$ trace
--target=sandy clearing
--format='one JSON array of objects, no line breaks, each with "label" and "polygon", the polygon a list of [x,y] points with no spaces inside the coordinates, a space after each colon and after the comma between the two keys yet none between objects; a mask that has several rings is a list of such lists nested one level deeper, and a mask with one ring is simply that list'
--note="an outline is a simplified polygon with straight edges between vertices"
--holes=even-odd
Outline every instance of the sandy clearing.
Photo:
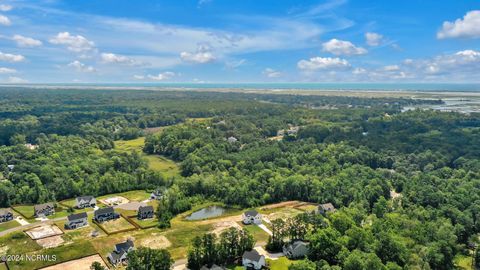
[{"label": "sandy clearing", "polygon": [[237,222],[233,221],[222,221],[214,224],[214,230],[211,232],[217,235],[220,235],[221,233],[229,228],[233,228],[242,229],[242,228]]},{"label": "sandy clearing", "polygon": [[171,242],[163,235],[161,235],[157,233],[152,233],[152,234],[148,236],[148,238],[140,240],[140,246],[148,247],[154,249],[162,249],[167,248],[171,246]]},{"label": "sandy clearing", "polygon": [[55,236],[39,239],[35,241],[44,248],[51,248],[56,247],[64,243],[64,239],[59,235]]},{"label": "sandy clearing", "polygon": [[69,261],[59,264],[51,266],[45,268],[41,268],[41,270],[66,270],[64,269],[73,270],[90,270],[90,267],[92,263],[96,261],[101,263],[101,265],[105,267],[107,269],[105,264],[101,257],[97,254],[83,258],[75,260]]},{"label": "sandy clearing", "polygon": [[37,227],[36,227],[26,231],[26,234],[34,240],[63,234],[63,231],[60,229],[55,225],[42,225]]},{"label": "sandy clearing", "polygon": [[298,201],[287,201],[285,202],[284,202],[273,204],[268,205],[261,208],[261,210],[263,210],[279,208],[290,206],[293,206],[298,204],[302,202]]}]

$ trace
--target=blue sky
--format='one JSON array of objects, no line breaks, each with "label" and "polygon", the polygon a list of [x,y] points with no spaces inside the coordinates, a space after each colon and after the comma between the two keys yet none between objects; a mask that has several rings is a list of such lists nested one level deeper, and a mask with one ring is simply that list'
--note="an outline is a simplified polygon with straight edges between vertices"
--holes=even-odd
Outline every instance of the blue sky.
[{"label": "blue sky", "polygon": [[100,0],[64,1],[57,0],[19,1],[0,0],[0,83],[145,82],[480,82],[480,2],[476,0],[429,0],[389,1],[329,0],[325,1],[261,0],[224,1],[218,0],[163,1],[145,0]]}]

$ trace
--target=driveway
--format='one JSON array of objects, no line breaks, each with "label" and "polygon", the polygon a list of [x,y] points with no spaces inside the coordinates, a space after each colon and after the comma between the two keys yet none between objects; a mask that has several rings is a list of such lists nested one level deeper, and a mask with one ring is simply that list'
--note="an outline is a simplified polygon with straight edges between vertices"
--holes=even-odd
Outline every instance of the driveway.
[{"label": "driveway", "polygon": [[263,230],[268,234],[271,236],[274,234],[263,224],[258,224],[260,225],[256,225],[259,227]]}]

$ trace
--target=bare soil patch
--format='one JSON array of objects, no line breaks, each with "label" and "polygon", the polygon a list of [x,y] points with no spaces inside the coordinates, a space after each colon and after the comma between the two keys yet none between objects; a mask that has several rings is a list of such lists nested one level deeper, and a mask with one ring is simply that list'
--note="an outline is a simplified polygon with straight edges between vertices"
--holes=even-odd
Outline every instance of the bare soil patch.
[{"label": "bare soil patch", "polygon": [[214,229],[212,232],[219,236],[221,233],[229,228],[234,227],[232,228],[242,229],[242,228],[237,222],[233,221],[223,221],[214,224]]},{"label": "bare soil patch", "polygon": [[124,197],[120,196],[112,196],[114,197],[109,197],[104,199],[100,199],[99,201],[104,204],[110,206],[114,206],[128,203],[130,201]]},{"label": "bare soil patch", "polygon": [[273,209],[277,208],[288,207],[292,207],[300,203],[300,201],[288,201],[284,202],[273,204],[268,205],[261,208],[263,210]]},{"label": "bare soil patch", "polygon": [[33,228],[27,231],[26,232],[26,233],[31,239],[36,240],[49,237],[63,234],[63,231],[55,225],[41,225],[41,226]]},{"label": "bare soil patch", "polygon": [[79,259],[75,260],[68,261],[63,263],[40,269],[43,270],[66,270],[64,269],[73,270],[85,270],[89,269],[93,262],[97,261],[98,262],[107,269],[105,264],[101,257],[97,254],[95,255],[94,255]]},{"label": "bare soil patch", "polygon": [[148,247],[154,249],[162,249],[167,248],[171,246],[171,242],[163,235],[161,235],[157,233],[153,233],[148,236],[148,238],[142,239],[138,242],[140,242],[140,246]]},{"label": "bare soil patch", "polygon": [[64,243],[64,239],[59,235],[55,236],[39,239],[35,241],[44,248],[51,248],[56,247]]}]

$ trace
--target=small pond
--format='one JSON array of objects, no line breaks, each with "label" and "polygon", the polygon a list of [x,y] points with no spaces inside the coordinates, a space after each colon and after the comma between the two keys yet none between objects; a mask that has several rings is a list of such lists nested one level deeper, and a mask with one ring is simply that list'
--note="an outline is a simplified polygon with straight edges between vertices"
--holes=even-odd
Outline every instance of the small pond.
[{"label": "small pond", "polygon": [[195,212],[194,212],[185,219],[190,220],[199,220],[211,218],[220,216],[228,210],[223,207],[219,206],[210,206],[201,209]]}]

